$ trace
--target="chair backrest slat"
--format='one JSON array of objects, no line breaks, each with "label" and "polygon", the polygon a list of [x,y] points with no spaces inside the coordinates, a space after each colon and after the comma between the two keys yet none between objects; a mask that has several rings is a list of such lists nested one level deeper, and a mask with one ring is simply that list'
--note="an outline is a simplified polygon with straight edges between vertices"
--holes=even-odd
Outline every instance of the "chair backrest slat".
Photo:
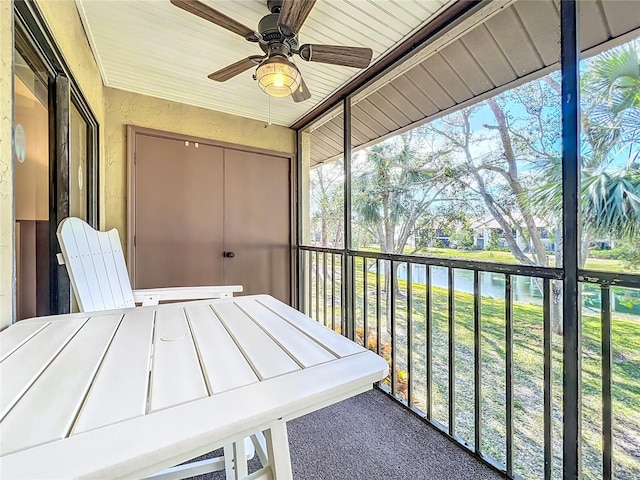
[{"label": "chair backrest slat", "polygon": [[58,239],[65,262],[66,267],[71,279],[72,287],[79,305],[80,311],[94,311],[100,309],[95,306],[91,289],[91,283],[84,269],[84,263],[82,260],[82,248],[77,244],[75,228],[78,225],[70,219],[65,219],[60,225],[57,232]]},{"label": "chair backrest slat", "polygon": [[106,309],[118,308],[123,306],[122,302],[118,303],[115,299],[113,294],[113,290],[110,284],[108,273],[106,269],[101,246],[100,238],[106,236],[101,232],[96,231],[87,224],[83,222],[83,227],[87,238],[88,248],[90,252],[98,288],[101,295],[101,305]]},{"label": "chair backrest slat", "polygon": [[109,246],[109,250],[107,253],[103,248],[103,254],[106,261],[112,262],[113,268],[110,272],[109,279],[116,300],[118,305],[117,308],[128,307],[135,306],[131,285],[118,232],[116,228],[106,232],[102,232],[104,241],[101,243],[104,247]]},{"label": "chair backrest slat", "polygon": [[81,311],[94,311],[135,306],[118,233],[115,229],[108,232],[101,232],[97,231],[80,219],[73,217],[62,220],[58,228],[57,235],[71,281],[74,293]]}]

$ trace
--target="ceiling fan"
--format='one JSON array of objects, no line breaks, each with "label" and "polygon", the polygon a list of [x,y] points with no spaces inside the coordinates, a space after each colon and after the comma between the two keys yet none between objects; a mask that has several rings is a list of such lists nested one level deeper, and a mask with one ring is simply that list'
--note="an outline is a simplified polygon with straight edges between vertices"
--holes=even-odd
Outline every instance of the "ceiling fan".
[{"label": "ceiling fan", "polygon": [[295,103],[309,99],[311,95],[296,65],[290,59],[295,53],[306,61],[360,68],[365,68],[369,65],[373,51],[369,48],[311,44],[298,45],[298,33],[317,0],[267,0],[267,7],[271,13],[263,17],[259,22],[257,32],[251,29],[198,0],[170,0],[172,4],[243,37],[250,42],[258,43],[265,55],[253,55],[225,67],[209,75],[208,78],[220,82],[226,81],[245,71],[257,66],[254,76],[262,90],[273,97],[285,97],[291,95]]}]

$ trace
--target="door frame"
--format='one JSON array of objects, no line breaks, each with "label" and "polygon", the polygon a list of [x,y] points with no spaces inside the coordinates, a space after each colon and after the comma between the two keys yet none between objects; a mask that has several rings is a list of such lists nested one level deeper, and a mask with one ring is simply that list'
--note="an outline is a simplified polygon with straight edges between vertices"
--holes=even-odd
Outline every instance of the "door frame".
[{"label": "door frame", "polygon": [[127,231],[126,235],[127,243],[127,268],[132,285],[135,285],[135,238],[136,192],[135,188],[136,180],[135,155],[136,135],[142,135],[196,143],[250,153],[255,153],[277,157],[286,158],[289,162],[289,212],[290,226],[289,230],[290,260],[290,294],[289,303],[293,304],[296,297],[294,293],[297,280],[297,256],[295,252],[295,243],[297,227],[297,190],[298,186],[296,182],[298,166],[296,161],[297,157],[296,153],[289,153],[210,139],[133,125],[127,125],[127,223]]},{"label": "door frame", "polygon": [[[65,267],[58,264],[56,253],[61,253],[56,234],[57,227],[60,221],[69,216],[70,108],[73,103],[87,125],[87,208],[88,222],[95,228],[98,224],[99,207],[98,178],[99,126],[95,115],[85,98],[39,8],[36,2],[32,0],[14,1],[14,37],[13,48],[24,50],[28,60],[36,62],[46,71],[49,96],[48,108],[49,112],[49,189],[49,314],[69,313],[71,306],[71,284]],[[14,269],[17,261],[14,248]],[[18,311],[14,307],[14,322]]]}]

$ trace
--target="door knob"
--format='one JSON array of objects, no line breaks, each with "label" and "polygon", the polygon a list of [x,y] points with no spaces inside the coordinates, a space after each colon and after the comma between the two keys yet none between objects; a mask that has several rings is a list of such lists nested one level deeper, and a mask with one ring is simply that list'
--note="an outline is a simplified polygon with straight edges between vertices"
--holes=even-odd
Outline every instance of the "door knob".
[{"label": "door knob", "polygon": [[235,253],[232,251],[228,251],[230,252],[224,252],[223,255],[224,257],[229,258],[233,258],[235,257]]}]

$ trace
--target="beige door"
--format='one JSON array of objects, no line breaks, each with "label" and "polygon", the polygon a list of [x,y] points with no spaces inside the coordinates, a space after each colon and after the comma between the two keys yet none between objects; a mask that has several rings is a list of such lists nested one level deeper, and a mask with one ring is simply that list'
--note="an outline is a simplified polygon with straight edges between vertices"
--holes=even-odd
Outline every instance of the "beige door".
[{"label": "beige door", "polygon": [[201,143],[196,147],[194,142],[162,137],[157,135],[135,132],[134,190],[130,194],[134,203],[132,232],[135,236],[133,271],[135,288],[178,286],[237,284],[243,285],[245,294],[268,293],[285,302],[290,303],[290,257],[291,207],[290,162],[288,158],[208,145]]},{"label": "beige door", "polygon": [[236,254],[231,258],[225,258],[225,283],[230,284],[243,284],[245,294],[268,293],[286,303],[290,302],[290,173],[290,160],[286,158],[247,152],[230,149],[225,149],[225,250]]},{"label": "beige door", "polygon": [[135,288],[145,288],[179,286],[214,285],[223,283],[223,148],[148,135],[137,134],[135,148],[135,266]]}]

